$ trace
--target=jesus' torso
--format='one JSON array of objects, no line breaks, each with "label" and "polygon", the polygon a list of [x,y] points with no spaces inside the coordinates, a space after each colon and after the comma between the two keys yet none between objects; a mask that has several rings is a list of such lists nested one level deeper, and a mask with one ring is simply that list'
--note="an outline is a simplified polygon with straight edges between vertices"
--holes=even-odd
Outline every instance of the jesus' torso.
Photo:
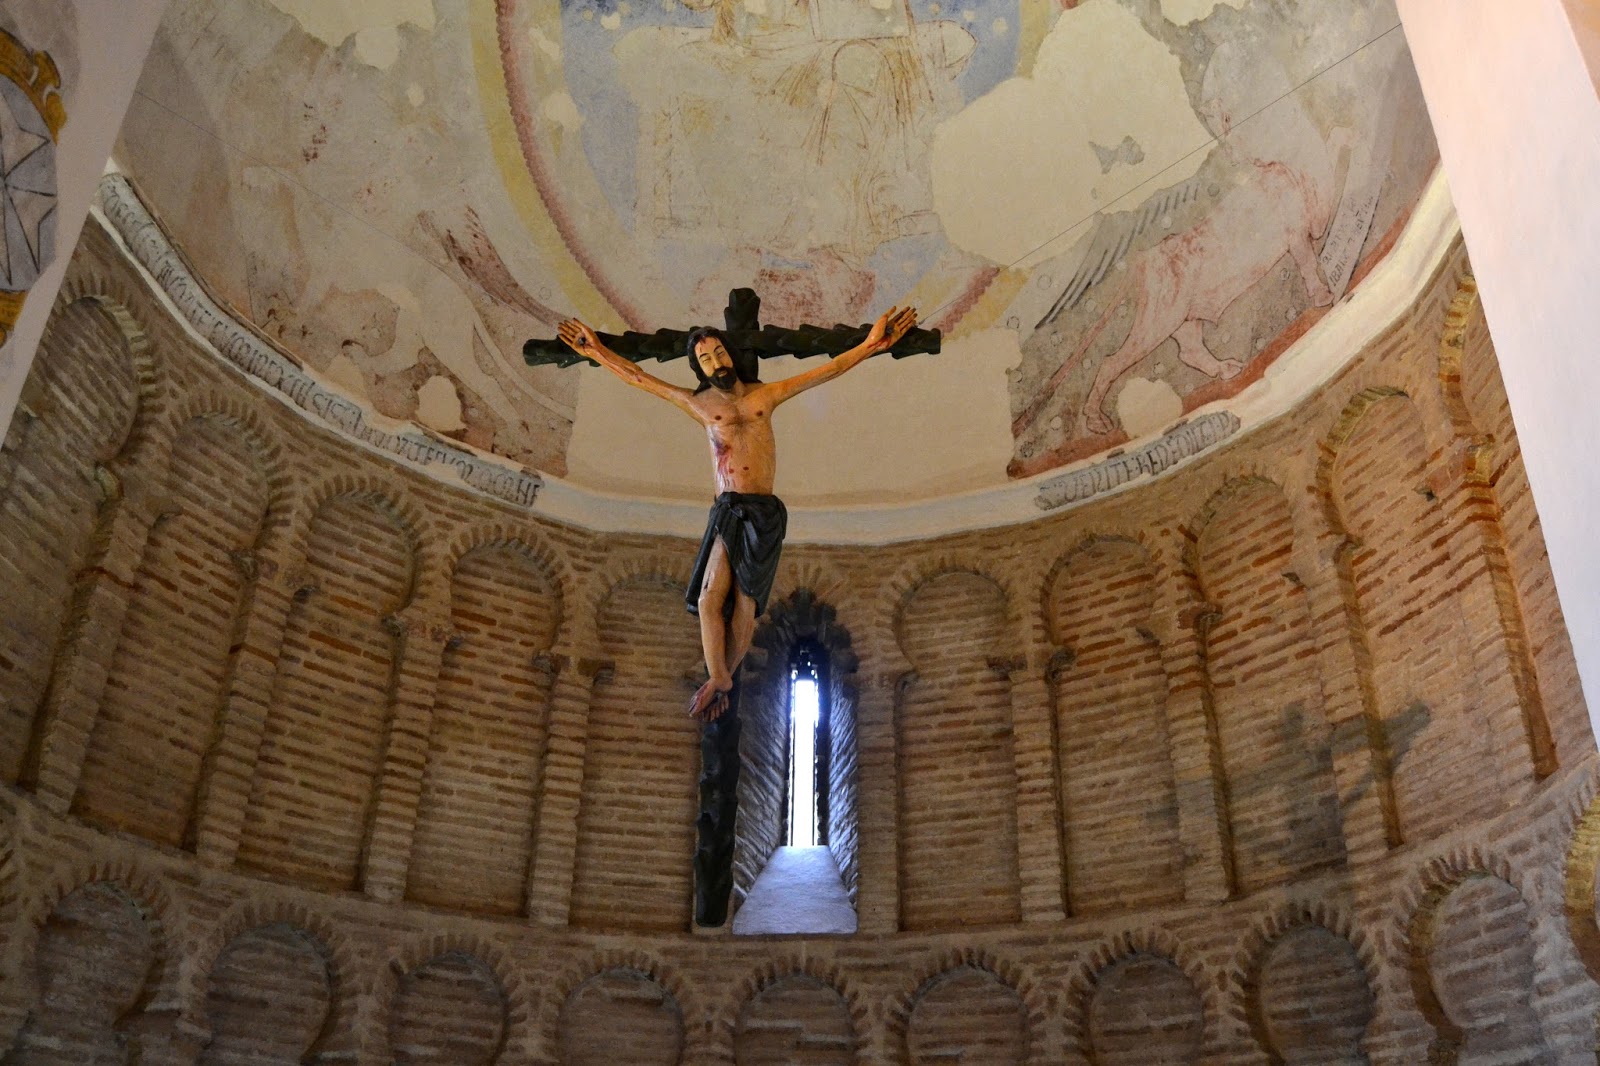
[{"label": "jesus' torso", "polygon": [[771,393],[761,385],[739,382],[731,393],[712,388],[696,395],[691,402],[697,417],[706,428],[712,454],[717,491],[772,495],[775,479],[775,441],[771,425],[771,414],[775,405]]}]

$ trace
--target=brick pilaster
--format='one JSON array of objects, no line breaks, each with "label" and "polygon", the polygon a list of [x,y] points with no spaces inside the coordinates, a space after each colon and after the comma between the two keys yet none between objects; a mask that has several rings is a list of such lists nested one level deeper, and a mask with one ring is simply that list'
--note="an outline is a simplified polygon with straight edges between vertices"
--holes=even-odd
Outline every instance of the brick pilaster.
[{"label": "brick pilaster", "polygon": [[580,657],[570,651],[551,656],[556,672],[552,686],[548,736],[544,766],[537,837],[527,881],[526,914],[535,921],[545,926],[564,927],[568,924],[575,872],[579,808],[581,803],[589,715],[596,681],[613,668],[610,662]]},{"label": "brick pilaster", "polygon": [[151,507],[124,497],[120,478],[104,467],[95,468],[105,501],[98,529],[101,548],[89,566],[79,575],[69,619],[34,738],[29,777],[42,804],[53,813],[64,814],[69,810],[78,787],[94,726],[150,531],[160,518]]},{"label": "brick pilaster", "polygon": [[1050,656],[1045,650],[1028,655],[990,663],[1008,678],[1013,724],[1013,748],[1016,771],[1017,852],[1021,915],[1024,922],[1064,921],[1060,810],[1058,800],[1053,704],[1046,677]]},{"label": "brick pilaster", "polygon": [[858,928],[863,933],[893,933],[900,927],[899,807],[898,739],[896,722],[902,691],[916,675],[907,668],[864,672],[859,676],[857,710],[859,847]]},{"label": "brick pilaster", "polygon": [[1458,570],[1457,610],[1468,620],[1471,645],[1467,650],[1478,682],[1477,697],[1501,764],[1500,773],[1507,807],[1514,806],[1530,796],[1538,781],[1558,768],[1554,742],[1533,671],[1501,544],[1496,501],[1465,456],[1451,451],[1428,479],[1448,514],[1449,553]]},{"label": "brick pilaster", "polygon": [[1168,681],[1167,713],[1183,863],[1184,898],[1189,902],[1215,901],[1229,898],[1235,891],[1230,808],[1205,659],[1204,629],[1213,617],[1213,608],[1201,600],[1178,560],[1178,552],[1170,534],[1162,539],[1162,572],[1167,576],[1158,589],[1158,615],[1173,621],[1170,636],[1162,645],[1162,664]]},{"label": "brick pilaster", "polygon": [[1349,862],[1371,862],[1402,842],[1393,779],[1392,761],[1371,675],[1371,661],[1352,581],[1349,559],[1353,546],[1345,537],[1325,527],[1309,528],[1304,513],[1296,537],[1297,544],[1310,544],[1308,562],[1297,570],[1306,591],[1317,655],[1324,711],[1330,730],[1330,746],[1344,839]]},{"label": "brick pilaster", "polygon": [[277,664],[291,607],[304,579],[288,573],[275,553],[252,556],[257,574],[242,608],[243,623],[239,643],[232,653],[233,662],[214,741],[204,761],[195,806],[193,833],[194,850],[201,861],[216,868],[232,867],[238,851],[245,812],[250,799],[257,759],[276,684]]},{"label": "brick pilaster", "polygon": [[403,897],[432,730],[433,712],[443,653],[450,634],[448,622],[423,612],[407,611],[389,621],[401,634],[383,761],[369,818],[362,877],[362,890],[371,898],[393,902]]}]

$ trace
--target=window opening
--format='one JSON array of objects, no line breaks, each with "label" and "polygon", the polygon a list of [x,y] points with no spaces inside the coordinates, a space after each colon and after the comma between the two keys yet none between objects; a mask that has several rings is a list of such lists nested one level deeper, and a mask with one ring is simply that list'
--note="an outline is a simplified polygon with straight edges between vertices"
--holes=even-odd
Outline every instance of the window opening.
[{"label": "window opening", "polygon": [[827,807],[829,738],[825,675],[825,654],[819,646],[805,644],[796,649],[790,669],[788,802],[786,844],[790,846],[814,846],[827,844]]}]

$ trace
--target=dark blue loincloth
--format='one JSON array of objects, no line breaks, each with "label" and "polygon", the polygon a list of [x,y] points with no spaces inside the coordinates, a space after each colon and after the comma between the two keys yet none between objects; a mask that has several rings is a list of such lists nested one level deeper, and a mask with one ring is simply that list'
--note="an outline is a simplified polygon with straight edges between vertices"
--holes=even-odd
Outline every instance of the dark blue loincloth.
[{"label": "dark blue loincloth", "polygon": [[[755,601],[757,616],[763,612],[774,581],[786,530],[787,512],[781,500],[774,495],[725,492],[717,497],[712,507],[686,595],[688,612],[698,615],[698,600],[715,541],[720,538],[725,546],[738,588]],[[729,594],[724,607],[724,615],[731,618],[735,597]]]}]

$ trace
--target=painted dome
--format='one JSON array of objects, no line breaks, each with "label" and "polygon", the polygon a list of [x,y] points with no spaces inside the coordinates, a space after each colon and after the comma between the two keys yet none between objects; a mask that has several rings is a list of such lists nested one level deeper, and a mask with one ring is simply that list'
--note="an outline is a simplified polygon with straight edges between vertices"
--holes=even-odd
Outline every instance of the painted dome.
[{"label": "painted dome", "polygon": [[[800,508],[911,505],[1025,484],[1229,410],[1288,349],[1344,303],[1401,238],[1437,167],[1436,149],[1392,0],[1282,0],[404,0],[380,5],[349,0],[174,0],[125,127],[117,161],[211,294],[332,389],[374,414],[532,470],[571,493],[612,500],[704,501],[711,485],[699,432],[674,411],[594,370],[525,366],[520,347],[574,314],[610,332],[720,323],[730,288],[755,287],[774,325],[860,323],[908,302],[946,336],[941,355],[872,362],[781,414],[779,492]],[[1198,435],[1213,444],[1239,425],[1224,418]],[[769,379],[804,365],[784,357],[763,365]],[[682,362],[646,368],[689,384]]]}]

